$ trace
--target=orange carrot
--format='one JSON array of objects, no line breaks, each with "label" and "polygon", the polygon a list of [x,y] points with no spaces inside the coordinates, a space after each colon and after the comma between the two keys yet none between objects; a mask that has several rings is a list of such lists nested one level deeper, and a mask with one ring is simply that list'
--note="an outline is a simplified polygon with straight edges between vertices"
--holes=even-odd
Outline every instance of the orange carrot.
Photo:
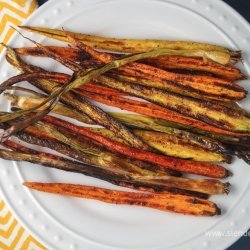
[{"label": "orange carrot", "polygon": [[211,201],[199,198],[176,194],[160,194],[142,193],[119,191],[95,187],[79,185],[75,184],[55,183],[24,182],[23,185],[29,188],[36,190],[55,194],[66,195],[75,197],[93,199],[113,204],[118,204],[135,205],[139,206],[148,207],[160,210],[173,212],[193,215],[200,216],[211,216],[218,215],[221,213],[219,208]]},{"label": "orange carrot", "polygon": [[130,99],[120,96],[113,96],[101,95],[85,91],[77,90],[77,93],[84,96],[88,98],[104,104],[109,105],[130,111],[139,113],[140,114],[162,119],[172,122],[178,123],[182,125],[195,128],[209,132],[224,135],[234,136],[239,137],[244,137],[249,136],[249,134],[243,133],[238,133],[224,130],[213,126],[198,120],[185,116],[152,103],[135,100]]},{"label": "orange carrot", "polygon": [[99,94],[104,95],[113,95],[111,96],[125,95],[125,94],[116,90],[103,86],[101,86],[95,83],[91,82],[79,88],[82,89],[84,92],[85,90],[90,92]]},{"label": "orange carrot", "polygon": [[147,64],[167,70],[170,69],[178,69],[190,71],[196,71],[202,74],[202,72],[206,72],[230,81],[234,81],[247,78],[240,72],[240,70],[239,69],[229,66],[227,66],[208,61],[204,61],[203,59],[187,57],[179,56],[159,56],[161,57],[157,57],[149,59],[145,59],[141,62]]},{"label": "orange carrot", "polygon": [[[54,52],[55,52],[66,59],[73,61],[79,61],[83,60],[83,55],[79,50],[72,48],[66,47],[50,46],[46,46],[48,49]],[[47,57],[46,53],[45,53],[38,47],[26,47],[22,48],[17,48],[16,47],[15,52],[22,55],[41,57]]]}]

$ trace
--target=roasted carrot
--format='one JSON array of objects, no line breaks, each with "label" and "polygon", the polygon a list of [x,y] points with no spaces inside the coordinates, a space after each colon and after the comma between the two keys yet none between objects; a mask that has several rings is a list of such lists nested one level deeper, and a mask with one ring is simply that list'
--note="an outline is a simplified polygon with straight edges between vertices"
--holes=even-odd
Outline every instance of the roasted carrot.
[{"label": "roasted carrot", "polygon": [[[136,112],[148,116],[134,115],[131,118],[131,115],[118,113],[110,113],[110,115],[129,126],[135,126],[140,128],[163,132],[166,133],[169,129],[174,128],[181,129],[183,134],[183,129],[192,131],[199,134],[208,136],[224,142],[242,145],[248,145],[250,139],[249,134],[231,132],[217,128],[197,120],[197,121],[191,118],[182,116],[180,114],[173,112],[151,103],[139,101],[117,96],[116,97],[96,94],[86,91],[82,91],[76,90],[77,94],[81,95],[101,103],[113,106],[123,109]],[[39,98],[35,98],[24,96],[18,96],[7,93],[5,95],[11,102],[13,106],[23,109],[29,109],[41,103],[45,99]],[[88,124],[96,124],[92,120],[73,109],[71,109],[62,104],[57,104],[53,110],[54,113],[69,117]],[[200,146],[208,144],[203,142]],[[199,135],[199,142],[201,142],[201,138]],[[195,138],[193,133],[192,138]]]},{"label": "roasted carrot", "polygon": [[[231,51],[227,49],[220,46],[213,45],[201,43],[181,41],[173,41],[151,40],[143,40],[123,39],[107,38],[96,36],[92,36],[84,34],[72,32],[67,32],[67,34],[75,37],[91,47],[96,48],[107,50],[134,53],[149,51],[155,49],[165,49],[169,51],[169,55],[175,55],[191,57],[197,57],[205,59],[209,59],[217,62],[223,64],[234,63],[238,62],[241,58],[241,53],[238,51]],[[68,41],[67,37],[64,31],[60,30],[46,28],[23,26],[21,28],[32,32],[36,32],[45,36],[53,38],[59,40],[64,41]]]},{"label": "roasted carrot", "polygon": [[[107,168],[111,167],[115,169],[120,168],[124,170],[129,171],[135,172],[142,175],[169,175],[180,176],[179,172],[173,170],[169,170],[158,165],[145,163],[145,162],[133,160],[133,161],[127,158],[120,155],[119,158],[116,154],[112,154],[112,153],[105,150],[102,145],[98,144],[94,144],[86,137],[80,137],[76,134],[70,131],[63,128],[57,127],[47,123],[40,122],[33,126],[29,126],[24,130],[25,134],[20,132],[16,135],[28,143],[35,144],[39,143],[43,143],[43,147],[47,145],[41,140],[43,139],[49,142],[47,146],[48,147],[56,141],[64,144],[69,146],[72,150],[80,154],[85,158],[84,162],[93,165],[98,165]],[[37,138],[41,139],[39,142]]]},{"label": "roasted carrot", "polygon": [[[108,113],[117,119],[122,122],[133,128],[135,127],[150,130],[161,132],[173,138],[169,141],[176,140],[181,140],[184,145],[196,146],[201,149],[208,150],[212,152],[220,153],[224,154],[228,154],[227,148],[221,143],[217,141],[204,136],[181,130],[181,129],[169,127],[166,121],[165,125],[164,120],[152,118],[151,117],[133,114],[129,114],[115,113]],[[10,100],[13,107],[17,107],[23,109],[28,109],[42,102],[43,98],[33,98],[29,96],[19,96],[7,93],[4,95]],[[74,110],[74,111],[61,104],[57,104],[53,110],[53,113],[59,114],[68,117],[81,121],[88,124],[93,124],[93,122],[87,117],[80,116],[80,114]],[[127,144],[126,141],[116,137],[111,131],[109,131],[115,138],[117,140],[121,140],[123,144]],[[107,131],[109,130],[102,129],[100,131]]]},{"label": "roasted carrot", "polygon": [[134,72],[132,70],[125,72],[121,73],[125,75],[117,74],[112,74],[111,76],[119,80],[125,81],[144,86],[154,87],[155,88],[173,92],[179,94],[190,97],[194,97],[199,99],[203,99],[205,98],[209,100],[223,102],[228,103],[232,103],[243,99],[247,96],[247,91],[243,88],[236,84],[228,81],[210,76],[204,75],[181,74],[170,72],[165,71],[165,76],[162,74],[157,75],[157,71],[153,74],[148,74],[147,70],[141,69]]},{"label": "roasted carrot", "polygon": [[[91,165],[77,161],[68,160],[63,157],[38,151],[31,149],[9,140],[6,140],[3,144],[8,148],[14,150],[15,152],[0,150],[0,157],[7,160],[26,161],[33,163],[37,163],[47,167],[57,168],[61,170],[80,173],[107,181],[117,185],[150,192],[163,193],[169,193],[182,194],[207,199],[209,194],[217,194],[228,193],[230,184],[228,183],[223,183],[217,180],[209,179],[199,179],[195,180],[183,178],[171,178],[167,179],[165,174],[160,177],[163,179],[155,179],[157,176],[132,175],[118,169],[106,168]],[[60,147],[60,152],[67,152],[66,155],[75,155],[65,145],[54,143],[56,150]],[[206,192],[204,193],[192,190],[201,190]],[[39,143],[38,145],[44,145]]]},{"label": "roasted carrot", "polygon": [[[235,110],[231,108],[216,103],[183,96],[174,93],[164,92],[151,87],[138,86],[133,84],[130,84],[115,80],[109,77],[103,76],[99,76],[99,82],[106,86],[143,98],[147,100],[152,101],[169,109],[173,110],[190,117],[201,120],[207,123],[226,130],[237,132],[246,132],[250,131],[250,122],[249,115],[244,112],[239,112],[239,109]],[[67,36],[70,42],[90,55],[99,62],[108,62],[116,58],[112,55],[96,51],[70,36]],[[119,68],[119,70],[129,71],[134,69],[138,63],[133,62]],[[146,65],[141,64],[137,69],[143,69]],[[154,74],[154,70],[148,70]]]},{"label": "roasted carrot", "polygon": [[[62,57],[72,61],[80,61],[86,59],[86,58],[83,53],[80,52],[82,51],[73,48],[67,47],[50,46],[46,46],[48,49],[58,54]],[[44,53],[44,51],[37,47],[25,47],[23,48],[17,48],[15,49],[16,53],[20,54],[21,55],[33,56],[40,57],[47,57],[46,53]]]},{"label": "roasted carrot", "polygon": [[82,91],[87,91],[103,95],[104,95],[121,96],[125,94],[123,93],[118,91],[111,88],[106,87],[99,84],[93,83],[95,82],[91,82],[87,84],[86,85],[79,88],[80,89],[84,90]]},{"label": "roasted carrot", "polygon": [[134,100],[119,96],[112,96],[98,95],[98,94],[85,91],[79,91],[77,93],[94,100],[98,102],[116,107],[130,111],[136,112],[143,115],[147,115],[153,117],[180,124],[187,128],[190,127],[196,128],[202,131],[202,130],[218,134],[227,135],[231,136],[246,137],[250,135],[246,133],[238,133],[230,131],[215,127],[200,120],[197,120],[187,116],[185,116],[177,112],[167,109],[155,104],[149,102],[145,102]]},{"label": "roasted carrot", "polygon": [[79,135],[86,136],[104,145],[112,152],[117,152],[132,158],[145,161],[151,163],[158,164],[167,168],[183,172],[190,173],[212,177],[217,178],[223,178],[228,176],[229,172],[223,167],[218,165],[212,164],[203,163],[195,162],[184,160],[177,159],[170,157],[156,154],[148,151],[138,150],[134,148],[128,147],[120,143],[111,140],[107,138],[93,132],[83,127],[74,125],[74,124],[64,121],[60,119],[49,116],[44,117],[44,121],[54,124],[54,125],[69,129],[71,131]]},{"label": "roasted carrot", "polygon": [[[214,63],[210,61],[205,61],[201,59],[197,58],[186,57],[178,56],[163,56],[159,57],[153,58],[149,60],[145,58],[142,62],[146,64],[147,64],[167,70],[172,69],[179,69],[192,72],[193,71],[201,72],[210,73],[221,78],[225,79],[229,81],[234,81],[244,79],[247,77],[242,73],[241,74],[240,70],[234,67],[230,66],[226,66]],[[69,53],[72,54],[78,50],[73,50]]]},{"label": "roasted carrot", "polygon": [[[60,95],[60,100],[68,105],[72,108],[74,108],[79,112],[87,115],[98,124],[103,126],[111,130],[116,131],[117,136],[123,137],[134,147],[145,149],[151,148],[144,143],[143,143],[128,129],[122,124],[117,121],[117,120],[110,116],[100,108],[94,105],[85,99],[84,98],[80,98],[70,91],[71,87],[69,88],[70,85],[67,85],[68,91],[65,87],[61,87],[56,83],[51,81],[47,81],[43,79],[36,79],[31,82],[32,84],[41,89],[47,93],[50,93],[50,97],[59,93],[59,96],[53,98],[52,104],[56,104],[57,99]],[[39,71],[44,71],[38,67],[31,66],[25,63],[18,57],[14,51],[8,48],[6,57],[9,62],[12,63],[22,71],[28,72]],[[48,55],[63,63],[68,67],[77,68],[76,64],[70,61],[66,61],[58,55],[50,51]],[[125,61],[113,62],[110,64],[105,66],[102,70],[107,71],[109,67],[117,67],[121,64],[123,64],[127,61],[133,60],[131,58],[127,58],[123,60]],[[76,78],[71,84],[76,84],[74,87],[76,88],[82,85],[82,80],[85,77]],[[86,83],[91,80],[88,74],[97,74],[102,73],[95,70],[90,72],[85,72],[85,76]],[[35,43],[40,47],[47,53],[47,51],[41,44]],[[16,131],[11,129],[10,132]],[[43,110],[47,112],[47,109]],[[55,89],[58,91],[60,92],[56,92]],[[63,95],[62,93],[66,91]],[[77,83],[81,83],[80,85]]]},{"label": "roasted carrot", "polygon": [[[160,176],[165,177],[168,175],[181,177],[179,173],[174,171],[163,171],[157,166],[152,164],[148,164],[141,161],[131,160],[127,158],[113,154],[104,150],[105,149],[95,146],[96,155],[93,155],[90,153],[82,151],[71,146],[71,142],[67,144],[62,141],[57,139],[54,134],[46,133],[48,131],[35,127],[31,126],[26,128],[24,132],[19,132],[16,137],[30,144],[36,145],[49,148],[53,150],[57,151],[62,154],[89,165],[99,166],[108,169],[115,171],[120,171],[129,176],[135,175],[142,176],[152,176],[152,180],[156,176]],[[83,141],[78,141],[90,152],[92,149],[91,145],[86,143],[84,145]]]},{"label": "roasted carrot", "polygon": [[129,178],[117,171],[109,171],[109,170],[94,166],[90,166],[80,162],[67,159],[66,158],[51,154],[37,151],[28,148],[12,141],[6,140],[4,143],[5,146],[14,150],[15,151],[9,151],[0,149],[0,158],[7,160],[16,161],[25,161],[30,162],[35,164],[39,164],[46,167],[55,168],[60,170],[79,173],[96,178],[107,181],[113,184],[125,187],[151,192],[165,192],[167,193],[171,191],[172,192],[182,193],[188,195],[200,195],[206,197],[208,196],[200,193],[191,191],[172,188],[165,187],[159,184],[158,185],[150,184],[150,181],[147,183],[133,181]]},{"label": "roasted carrot", "polygon": [[[133,86],[128,84],[126,85],[119,81],[116,81],[113,79],[102,76],[98,77],[104,85],[123,91],[127,93],[135,95],[142,98],[147,99],[170,109],[191,117],[197,119],[197,118],[210,124],[217,127],[227,130],[235,132],[248,132],[250,124],[248,117],[244,114],[239,115],[239,112],[233,112],[232,109],[218,104],[205,102],[205,101],[182,97],[175,94],[165,93],[158,91],[155,89],[149,89],[141,87],[139,91],[137,86]],[[105,61],[112,60],[112,56],[104,53],[100,53],[71,38],[68,38],[77,46],[86,50],[86,52],[98,58],[98,60]]]},{"label": "roasted carrot", "polygon": [[[201,193],[211,195],[227,193],[229,192],[229,183],[222,183],[221,181],[212,179],[189,179],[170,176],[163,172],[152,172],[152,171],[140,168],[141,164],[137,164],[138,161],[125,159],[121,157],[119,161],[116,156],[109,155],[111,159],[109,159],[103,155],[99,160],[97,156],[90,159],[89,155],[84,154],[64,144],[58,142],[53,139],[47,139],[40,135],[33,135],[30,133],[20,131],[16,137],[27,143],[50,148],[66,156],[68,156],[87,165],[99,167],[111,172],[115,173],[125,180],[130,180],[142,185],[151,185],[152,190],[158,186],[161,192],[166,191],[172,192],[172,191],[176,192],[196,195],[202,197]],[[6,141],[5,145],[20,152],[29,153],[29,149],[10,141]],[[116,166],[110,161],[116,157]],[[101,164],[106,160],[108,164]],[[42,155],[43,151],[36,154]],[[136,163],[139,167],[134,167]]]},{"label": "roasted carrot", "polygon": [[[247,117],[239,117],[238,111],[234,115],[231,109],[222,106],[218,104],[210,103],[205,102],[201,100],[189,99],[172,94],[158,92],[155,89],[153,94],[152,91],[154,90],[144,88],[144,93],[128,85],[126,89],[130,88],[129,91],[126,91],[127,93],[135,95],[141,97],[152,100],[158,104],[163,105],[169,109],[173,110],[192,117],[197,118],[205,122],[224,129],[235,132],[247,132],[249,128],[249,122]],[[122,82],[115,82],[112,79],[101,76],[102,82],[105,85],[111,87],[124,91],[125,89],[125,85],[121,86]],[[97,55],[106,60],[109,55],[102,53]],[[87,47],[87,48],[87,52],[94,53],[99,53]],[[187,105],[190,110],[192,106],[192,112],[187,112]],[[147,95],[149,91],[151,94]],[[183,103],[185,107],[181,108],[183,105]],[[77,46],[79,43],[77,40]],[[118,87],[119,83],[120,84],[119,89]],[[171,103],[169,99],[172,99]],[[207,110],[209,107],[209,113]],[[81,46],[86,46],[81,44]],[[139,89],[142,90],[142,87]],[[230,112],[230,116],[228,115]],[[236,126],[238,127],[236,130]]]},{"label": "roasted carrot", "polygon": [[[144,86],[156,87],[157,88],[188,96],[200,98],[204,98],[214,100],[225,102],[234,102],[243,99],[246,95],[247,92],[241,87],[229,81],[224,80],[217,78],[208,76],[188,75],[179,74],[170,72],[148,65],[136,62],[132,62],[124,66],[114,70],[115,71],[129,76],[131,76],[124,80],[129,81],[128,78],[133,83],[140,84]],[[67,36],[70,42],[89,55],[95,60],[100,63],[107,63],[117,59],[117,56],[101,52],[96,51],[70,36]]]},{"label": "roasted carrot", "polygon": [[73,184],[51,183],[23,182],[26,187],[34,189],[39,191],[57,194],[66,195],[82,198],[94,199],[113,204],[119,204],[134,205],[148,207],[160,210],[173,212],[193,215],[200,216],[211,216],[218,215],[221,213],[219,208],[212,202],[207,200],[180,195],[166,194],[156,195],[158,194],[141,193],[129,192],[117,191],[101,188]]},{"label": "roasted carrot", "polygon": [[[229,50],[221,46],[214,45],[203,43],[192,42],[184,41],[178,41],[156,40],[149,40],[151,39],[144,40],[122,39],[111,38],[98,36],[88,35],[80,33],[66,31],[71,35],[82,41],[82,42],[91,43],[90,47],[97,42],[103,45],[103,46],[107,43],[114,46],[119,49],[112,49],[108,46],[109,47],[98,47],[99,49],[104,49],[118,51],[121,49],[129,53],[136,53],[154,49],[157,48],[167,48],[179,50],[184,49],[190,49],[188,50],[197,49],[202,49],[206,50],[217,51],[228,52]],[[50,34],[53,35],[61,36],[63,40],[67,42],[65,33],[63,30],[46,28],[38,27],[24,26],[20,26],[20,28],[33,32],[36,32],[45,36]],[[134,51],[126,51],[125,47],[121,46],[127,43],[129,48]],[[94,46],[92,47],[96,47],[98,46]]]},{"label": "roasted carrot", "polygon": [[[247,77],[236,68],[231,66],[227,66],[216,63],[209,61],[205,61],[199,58],[178,56],[161,56],[159,57],[149,59],[145,59],[140,62],[150,65],[167,70],[185,70],[186,73],[198,72],[201,74],[206,73],[210,73],[213,75],[229,81],[234,81],[244,79]],[[56,52],[69,60],[74,61],[82,61],[88,59],[80,50],[74,48],[53,46],[48,46],[49,49]],[[47,55],[36,47],[25,47],[23,48],[18,48],[14,50],[19,54],[24,55],[44,57]]]},{"label": "roasted carrot", "polygon": [[[137,135],[143,141],[154,149],[168,156],[184,159],[202,162],[222,162],[231,163],[232,159],[230,155],[221,153],[220,154],[220,149],[224,151],[232,153],[228,150],[221,144],[222,147],[220,148],[219,144],[213,140],[209,141],[209,139],[199,137],[204,144],[206,143],[210,144],[205,146],[205,148],[201,145],[202,143],[197,142],[198,137],[192,140],[192,136],[197,136],[188,132],[181,134],[182,131],[175,133],[172,129],[172,132],[167,133],[138,129],[133,129],[133,133]],[[103,128],[96,128],[88,127],[88,129],[96,133],[115,141],[119,142],[128,146],[128,144],[121,139],[116,137],[115,134],[108,130]],[[212,150],[211,147],[215,147],[219,150]],[[210,150],[208,148],[211,146]]]},{"label": "roasted carrot", "polygon": [[[147,166],[144,166],[136,160],[131,160],[123,158],[118,159],[115,155],[105,152],[101,155],[96,157],[92,157],[89,155],[57,141],[53,138],[54,134],[49,133],[44,135],[44,131],[33,127],[27,127],[24,132],[19,132],[16,137],[27,143],[50,148],[64,155],[82,162],[85,164],[97,167],[110,172],[114,172],[118,176],[118,175],[125,180],[129,180],[132,181],[140,186],[147,186],[158,192],[171,192],[197,196],[205,198],[204,194],[220,194],[229,192],[229,184],[220,182],[219,180],[207,179],[192,179],[172,177],[168,176],[165,172],[146,170]],[[47,154],[42,152],[34,151],[12,141],[7,140],[4,145],[18,152],[29,153],[47,157]],[[63,160],[57,156],[53,157],[58,160]],[[27,130],[28,128],[32,129]]]},{"label": "roasted carrot", "polygon": [[[182,140],[184,144],[197,145],[199,148],[208,150],[209,155],[209,151],[214,152],[225,154],[232,154],[244,160],[249,164],[249,149],[245,148],[249,146],[249,140],[248,136],[236,137],[221,135],[211,134],[212,137],[216,137],[216,139],[224,142],[229,145],[224,145],[215,140],[210,141],[207,137],[203,137],[203,136],[181,130],[177,126],[177,129],[169,126],[173,126],[173,124],[169,124],[162,119],[150,118],[150,117],[132,114],[112,113],[110,114],[115,117],[122,122],[133,128],[135,127],[145,129],[149,129],[155,131],[159,131]],[[76,115],[69,109],[66,114],[64,111],[66,107],[61,106],[58,111],[52,110],[55,112],[64,116],[68,116],[72,118],[86,123],[93,124],[87,117],[79,116],[85,119],[79,119],[78,115]],[[18,96],[10,97],[15,100],[20,99],[15,105],[15,103],[11,104],[20,108],[27,108],[32,107],[32,103],[30,103],[34,98],[29,97],[27,101],[25,96]],[[152,166],[155,170],[160,166],[153,166],[150,163],[150,171],[151,169]],[[159,168],[162,170],[166,171],[166,168]],[[42,102],[39,101],[34,103],[36,104]],[[171,175],[176,175],[175,173],[171,173]],[[173,147],[173,148],[175,152],[175,147]],[[55,107],[58,109],[58,106]],[[182,154],[179,155],[182,157]],[[33,133],[36,135],[37,133]],[[164,146],[164,150],[166,149]]]},{"label": "roasted carrot", "polygon": [[108,77],[101,75],[97,81],[104,85],[118,90],[131,95],[150,101],[166,108],[177,112],[183,115],[188,116],[197,120],[200,120],[206,123],[222,129],[234,132],[246,133],[250,132],[250,121],[249,114],[242,110],[241,113],[238,108],[236,109],[218,103],[206,101],[189,97],[182,96],[178,94],[167,92],[162,91],[151,87],[146,87],[116,80],[116,79]]}]

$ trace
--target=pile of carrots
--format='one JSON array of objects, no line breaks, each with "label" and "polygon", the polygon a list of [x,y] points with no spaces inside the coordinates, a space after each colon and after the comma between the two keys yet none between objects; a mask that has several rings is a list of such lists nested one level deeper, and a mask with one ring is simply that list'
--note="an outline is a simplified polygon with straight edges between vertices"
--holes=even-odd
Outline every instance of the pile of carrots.
[{"label": "pile of carrots", "polygon": [[[229,193],[230,184],[220,180],[233,174],[219,163],[231,163],[234,155],[250,163],[250,115],[235,103],[247,97],[247,91],[235,82],[247,78],[233,65],[241,60],[241,53],[218,46],[209,44],[178,41],[138,40],[107,38],[53,29],[33,27],[20,27],[29,31],[36,32],[45,36],[70,43],[71,47],[45,46],[25,37],[37,46],[13,49],[6,45],[6,60],[22,73],[7,80],[0,85],[0,93],[4,92],[5,97],[11,102],[12,112],[2,112],[0,116],[1,137],[4,148],[0,149],[0,157],[7,160],[26,161],[44,166],[91,176],[121,186],[136,190],[129,192],[117,191],[88,186],[59,183],[43,183],[25,182],[24,186],[41,191],[99,200],[110,203],[119,204],[136,205],[174,212],[199,216],[212,216],[222,213],[214,202],[208,200],[208,196]],[[70,69],[72,74],[49,72],[40,67],[29,64],[20,56],[50,57]],[[113,112],[107,112],[99,107],[99,103],[133,112],[133,114]],[[60,155],[33,150],[31,145],[37,145],[57,151]],[[37,88],[37,90],[14,84],[25,81]],[[7,90],[16,90],[27,94],[20,96]],[[191,178],[189,174],[203,176],[203,178]],[[82,122],[81,126],[76,125],[75,121]],[[18,143],[12,138],[19,138]],[[109,50],[103,52],[96,49]]]}]

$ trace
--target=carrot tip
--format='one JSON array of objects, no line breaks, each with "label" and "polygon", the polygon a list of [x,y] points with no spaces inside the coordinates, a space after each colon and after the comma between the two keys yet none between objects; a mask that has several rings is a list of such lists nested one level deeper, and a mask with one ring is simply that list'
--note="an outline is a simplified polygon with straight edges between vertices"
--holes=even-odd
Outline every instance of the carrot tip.
[{"label": "carrot tip", "polygon": [[23,182],[22,185],[28,188],[32,188],[33,186],[31,182]]},{"label": "carrot tip", "polygon": [[245,80],[249,78],[249,76],[242,73],[241,72],[241,76],[239,80]]},{"label": "carrot tip", "polygon": [[233,174],[230,170],[226,170],[226,172],[225,177],[229,177],[233,176]]},{"label": "carrot tip", "polygon": [[225,182],[227,183],[224,183],[224,190],[223,190],[225,194],[229,194],[231,185],[229,182]]},{"label": "carrot tip", "polygon": [[221,215],[222,213],[221,209],[216,205],[215,206],[216,211],[215,214],[217,215]]}]

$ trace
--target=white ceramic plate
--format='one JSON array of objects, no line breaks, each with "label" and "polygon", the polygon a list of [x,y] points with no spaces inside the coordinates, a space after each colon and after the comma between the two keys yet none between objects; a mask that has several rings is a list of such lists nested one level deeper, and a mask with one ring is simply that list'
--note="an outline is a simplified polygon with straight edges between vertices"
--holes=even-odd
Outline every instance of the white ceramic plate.
[{"label": "white ceramic plate", "polygon": [[[233,171],[234,175],[230,180],[232,187],[231,193],[227,196],[217,196],[212,198],[222,209],[223,215],[211,218],[199,218],[162,212],[145,208],[125,206],[117,206],[96,201],[58,196],[31,191],[20,185],[24,181],[62,182],[88,184],[111,188],[118,188],[105,182],[75,174],[49,169],[26,163],[17,163],[0,160],[0,177],[2,194],[7,203],[17,217],[29,231],[50,249],[183,249],[225,249],[240,237],[210,237],[205,234],[210,230],[223,232],[227,230],[246,231],[250,225],[250,218],[248,214],[250,209],[250,193],[249,188],[250,168],[240,160],[235,161],[229,168]],[[62,0],[58,1],[52,0],[40,8],[28,19],[26,25],[43,26],[57,28],[63,27],[79,32],[117,37],[134,38],[149,38],[191,40],[209,42],[224,45],[233,49],[242,49],[245,61],[243,70],[248,74],[250,73],[250,28],[246,21],[222,1],[214,0],[108,0]],[[2,54],[0,65],[0,82],[12,75],[18,74],[6,63]],[[65,71],[66,70],[51,60],[36,60],[29,58],[32,63],[38,63],[48,69]],[[30,44],[19,36],[15,36],[12,40],[11,45],[19,47]],[[29,34],[29,36],[47,44],[59,44],[59,42],[42,38],[36,35]],[[9,108],[6,101],[1,97],[1,110]],[[242,104],[246,109],[249,99]],[[244,86],[249,88],[249,82]]]}]

